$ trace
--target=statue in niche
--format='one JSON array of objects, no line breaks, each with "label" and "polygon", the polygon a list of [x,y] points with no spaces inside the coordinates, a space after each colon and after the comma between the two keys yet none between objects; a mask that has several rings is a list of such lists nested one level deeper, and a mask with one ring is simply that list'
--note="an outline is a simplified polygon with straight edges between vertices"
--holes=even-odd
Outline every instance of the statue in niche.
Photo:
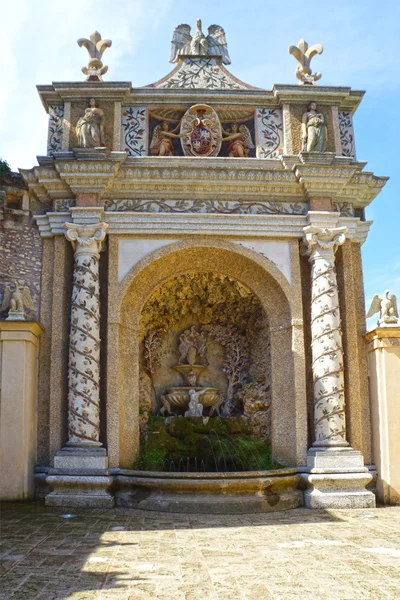
[{"label": "statue in niche", "polygon": [[365,318],[369,318],[378,312],[380,313],[380,317],[378,321],[378,326],[393,325],[397,325],[399,318],[396,296],[393,294],[389,297],[390,290],[385,290],[383,298],[380,298],[378,294],[375,294],[368,312]]},{"label": "statue in niche", "polygon": [[169,127],[168,123],[164,121],[162,124],[155,127],[150,145],[150,152],[152,156],[174,156],[174,148],[172,143],[171,138],[179,138],[184,137],[180,134],[175,133],[178,129],[180,124],[173,130],[169,132]]},{"label": "statue in niche", "polygon": [[195,391],[194,389],[190,389],[188,393],[189,393],[189,400],[188,409],[183,416],[188,417],[202,417],[203,413],[203,408],[204,408],[199,399],[200,395],[201,395],[207,391],[207,388],[199,391]]},{"label": "statue in niche", "polygon": [[307,112],[303,114],[302,121],[301,131],[302,147],[302,151],[313,152],[325,152],[327,143],[327,125],[325,116],[317,110],[317,106],[315,102],[311,102],[307,108]]},{"label": "statue in niche", "polygon": [[252,141],[251,134],[247,126],[243,124],[239,126],[237,123],[233,123],[230,131],[223,130],[223,141],[228,142],[229,140],[228,153],[229,157],[245,158],[249,156],[250,149],[255,147]]},{"label": "statue in niche", "polygon": [[[180,354],[178,364],[183,365],[186,361],[190,364],[194,364],[196,357],[196,352],[203,359],[205,365],[208,365],[206,354],[206,348],[207,338],[204,332],[198,333],[194,325],[189,330],[185,330],[179,337],[179,345],[178,350]],[[196,351],[193,354],[192,348]],[[194,356],[190,355],[194,354]]]},{"label": "statue in niche", "polygon": [[92,97],[89,101],[89,105],[82,114],[77,123],[76,130],[78,141],[78,147],[86,148],[105,147],[104,134],[104,121],[105,123],[104,112],[96,106],[96,100]]}]

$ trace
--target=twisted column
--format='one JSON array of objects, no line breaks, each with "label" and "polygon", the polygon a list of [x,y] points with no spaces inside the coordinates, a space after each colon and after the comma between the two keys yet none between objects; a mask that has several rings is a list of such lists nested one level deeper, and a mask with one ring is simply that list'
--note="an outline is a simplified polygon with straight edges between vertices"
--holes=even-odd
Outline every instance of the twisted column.
[{"label": "twisted column", "polygon": [[99,363],[100,353],[100,309],[99,286],[99,251],[106,234],[107,224],[103,223],[82,226],[74,223],[65,223],[66,237],[71,242],[75,252],[71,314],[68,385],[68,427],[69,445],[101,446],[99,441],[100,421],[99,401],[100,367]]},{"label": "twisted column", "polygon": [[342,336],[334,254],[338,246],[345,242],[346,227],[325,229],[312,226],[304,228],[307,252],[311,266],[312,291],[311,308],[312,363],[314,386],[314,413],[315,441],[313,446],[326,447],[348,446],[346,439],[345,406]]}]

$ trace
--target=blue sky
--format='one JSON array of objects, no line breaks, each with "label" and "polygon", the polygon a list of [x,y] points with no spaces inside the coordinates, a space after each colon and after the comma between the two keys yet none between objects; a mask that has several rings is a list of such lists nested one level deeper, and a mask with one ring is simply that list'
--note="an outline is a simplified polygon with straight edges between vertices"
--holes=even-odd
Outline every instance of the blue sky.
[{"label": "blue sky", "polygon": [[367,242],[363,246],[364,277],[367,301],[388,287],[400,297],[400,194],[397,144],[399,140],[400,66],[398,55],[400,4],[393,0],[325,0],[319,2],[236,0],[215,2],[208,0],[196,3],[191,0],[71,0],[64,3],[51,0],[17,0],[3,3],[0,30],[2,53],[0,68],[0,156],[8,160],[13,169],[31,167],[36,164],[36,156],[46,152],[47,118],[34,85],[62,81],[84,81],[80,68],[87,64],[86,51],[75,44],[78,37],[87,37],[97,28],[105,38],[111,38],[114,44],[104,55],[104,62],[109,68],[105,81],[131,81],[134,87],[157,81],[173,67],[168,62],[173,28],[181,23],[189,23],[193,29],[197,18],[202,18],[204,30],[214,22],[225,28],[232,63],[230,69],[237,77],[255,86],[270,89],[274,83],[297,83],[294,74],[296,64],[286,48],[303,37],[311,44],[323,43],[325,51],[314,59],[314,68],[322,73],[322,85],[344,85],[368,91],[354,118],[357,158],[368,163],[365,169],[391,178],[382,192],[367,211],[367,220],[374,220]]}]

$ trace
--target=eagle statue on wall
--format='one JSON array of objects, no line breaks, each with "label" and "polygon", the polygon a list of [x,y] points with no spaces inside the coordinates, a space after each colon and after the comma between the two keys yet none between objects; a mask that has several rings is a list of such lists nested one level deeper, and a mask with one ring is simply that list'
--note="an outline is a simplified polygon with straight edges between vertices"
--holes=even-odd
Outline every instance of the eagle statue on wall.
[{"label": "eagle statue on wall", "polygon": [[2,303],[0,309],[1,312],[9,310],[9,314],[7,320],[25,320],[26,316],[25,309],[36,310],[29,289],[25,284],[24,280],[17,280],[8,284],[5,289]]},{"label": "eagle statue on wall", "polygon": [[372,301],[371,305],[367,314],[365,318],[370,318],[375,314],[379,312],[380,313],[380,317],[378,321],[378,325],[391,324],[397,325],[399,316],[397,306],[397,302],[396,297],[393,293],[391,297],[389,297],[390,290],[385,290],[383,297],[384,298],[380,298],[378,294],[375,295]]},{"label": "eagle statue on wall", "polygon": [[171,53],[170,62],[174,63],[178,62],[180,56],[186,56],[190,55],[201,56],[218,56],[222,58],[222,62],[227,65],[231,63],[227,47],[224,29],[218,25],[212,25],[208,27],[208,33],[207,37],[203,35],[201,20],[199,19],[196,24],[196,31],[193,36],[190,35],[191,27],[186,24],[181,24],[175,28],[171,45]]}]

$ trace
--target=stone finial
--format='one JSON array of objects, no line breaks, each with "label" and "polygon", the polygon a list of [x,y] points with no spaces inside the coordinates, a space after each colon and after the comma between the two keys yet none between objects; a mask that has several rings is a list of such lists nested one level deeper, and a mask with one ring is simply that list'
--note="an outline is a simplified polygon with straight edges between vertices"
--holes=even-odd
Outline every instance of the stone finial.
[{"label": "stone finial", "polygon": [[377,293],[374,297],[368,312],[365,318],[369,318],[379,312],[380,316],[378,322],[378,327],[398,325],[399,317],[396,297],[394,294],[389,297],[390,290],[385,290],[382,298],[381,299]]},{"label": "stone finial", "polygon": [[320,44],[315,44],[309,48],[307,43],[303,39],[299,39],[298,46],[289,45],[288,49],[289,53],[295,57],[298,62],[297,68],[295,72],[296,76],[300,81],[300,85],[315,85],[315,82],[323,76],[319,73],[312,74],[311,71],[310,64],[313,57],[317,54],[322,54],[323,50],[323,46]]},{"label": "stone finial", "polygon": [[102,77],[108,70],[108,66],[104,66],[101,60],[104,51],[112,45],[112,41],[107,39],[102,40],[100,32],[95,31],[90,37],[90,39],[82,38],[78,39],[77,42],[80,47],[84,46],[88,51],[90,58],[88,65],[88,67],[83,67],[82,72],[87,76],[85,81],[102,81]]},{"label": "stone finial", "polygon": [[29,289],[25,284],[24,280],[16,280],[9,283],[6,287],[0,311],[9,311],[8,314],[7,321],[25,321],[26,319],[25,309],[36,310]]}]

